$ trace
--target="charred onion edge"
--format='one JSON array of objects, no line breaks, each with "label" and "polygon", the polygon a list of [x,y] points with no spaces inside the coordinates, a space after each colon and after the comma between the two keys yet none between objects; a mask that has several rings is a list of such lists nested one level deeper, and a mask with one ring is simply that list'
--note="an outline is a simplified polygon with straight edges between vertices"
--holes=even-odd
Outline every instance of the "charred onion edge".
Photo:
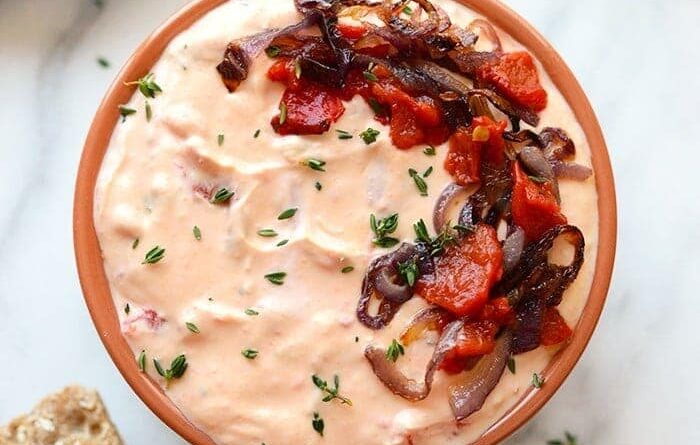
[{"label": "charred onion edge", "polygon": [[[362,286],[362,293],[359,300],[356,313],[359,321],[368,328],[376,330],[383,328],[391,321],[403,302],[407,301],[403,288],[396,288],[396,295],[381,294],[377,286],[377,279],[385,270],[389,269],[389,276],[397,274],[398,263],[407,261],[416,255],[416,246],[404,242],[398,249],[372,261],[364,278]],[[380,298],[379,312],[374,316],[369,314],[369,307],[373,296]]]},{"label": "charred onion edge", "polygon": [[464,324],[462,320],[456,320],[446,326],[437,343],[430,360],[427,364],[423,383],[408,378],[400,372],[394,363],[386,359],[386,350],[369,345],[365,350],[365,356],[369,362],[375,374],[384,385],[395,394],[411,401],[419,401],[425,399],[430,393],[435,372],[443,360],[446,353],[455,347]]},{"label": "charred onion edge", "polygon": [[[536,269],[543,267],[555,272],[561,284],[552,297],[561,297],[564,291],[578,275],[584,259],[585,241],[582,233],[579,228],[571,225],[559,225],[549,230],[539,239],[526,247],[519,262],[497,285],[495,291],[500,294],[507,294],[528,279]],[[569,241],[574,245],[574,256],[571,263],[567,266],[552,265],[548,261],[548,253],[557,238],[566,235],[570,236]]]},{"label": "charred onion edge", "polygon": [[504,272],[507,273],[511,271],[519,262],[525,247],[526,238],[524,230],[518,226],[512,226],[509,231],[510,231],[503,244],[503,258]]},{"label": "charred onion edge", "polygon": [[480,410],[488,396],[499,382],[507,364],[511,348],[512,334],[506,330],[496,341],[496,345],[493,352],[482,357],[473,369],[463,374],[463,383],[450,387],[450,404],[456,420],[460,422],[476,411]]},{"label": "charred onion edge", "polygon": [[229,43],[225,51],[223,61],[216,67],[222,78],[229,92],[234,92],[243,80],[247,78],[252,60],[262,52],[270,43],[275,38],[281,35],[293,34],[307,28],[313,24],[314,20],[312,16],[306,16],[298,23],[279,29],[269,29],[256,34],[238,39]]},{"label": "charred onion edge", "polygon": [[455,183],[450,183],[441,193],[436,201],[433,213],[433,222],[434,230],[438,233],[443,230],[446,222],[446,213],[448,208],[458,194],[464,191],[465,188]]}]

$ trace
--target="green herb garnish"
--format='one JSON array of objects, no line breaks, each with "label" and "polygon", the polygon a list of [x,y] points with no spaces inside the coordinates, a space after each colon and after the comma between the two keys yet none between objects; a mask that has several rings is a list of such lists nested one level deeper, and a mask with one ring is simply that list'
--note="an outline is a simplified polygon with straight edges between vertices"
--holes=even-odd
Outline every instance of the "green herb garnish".
[{"label": "green herb garnish", "polygon": [[146,253],[145,258],[142,264],[153,264],[157,263],[163,259],[165,254],[165,249],[158,246],[156,246]]},{"label": "green herb garnish", "polygon": [[426,178],[430,176],[434,170],[432,166],[431,166],[423,173],[423,177]]},{"label": "green herb garnish", "polygon": [[234,192],[229,190],[226,188],[220,188],[210,200],[211,204],[222,204],[227,202],[234,196]]},{"label": "green herb garnish", "polygon": [[578,441],[576,437],[576,436],[567,431],[563,434],[565,434],[565,440],[555,439],[547,441],[547,445],[578,445]]},{"label": "green herb garnish", "polygon": [[321,191],[322,189],[322,184],[320,182],[316,182],[315,185],[316,190]]},{"label": "green herb garnish", "polygon": [[254,134],[254,138],[258,138],[260,136],[261,130],[259,129],[258,128]]},{"label": "green herb garnish", "polygon": [[363,75],[366,80],[370,82],[377,82],[378,78],[373,72],[375,65],[374,63],[370,63],[368,66],[367,70],[363,71]]},{"label": "green herb garnish", "polygon": [[145,103],[145,114],[147,122],[150,122],[152,118],[152,109],[150,104],[147,100]]},{"label": "green herb garnish", "polygon": [[428,156],[435,156],[436,154],[436,150],[434,146],[430,145],[423,150],[423,153]]},{"label": "green herb garnish", "polygon": [[285,220],[294,217],[298,210],[298,208],[291,208],[286,210],[279,215],[277,219],[280,220]]},{"label": "green herb garnish", "polygon": [[346,140],[354,138],[352,137],[354,136],[350,133],[346,131],[342,130],[336,130],[336,131],[338,134],[338,138],[341,140]]},{"label": "green herb garnish", "polygon": [[408,172],[411,177],[414,181],[417,188],[421,196],[428,196],[428,188],[427,184],[423,178],[419,175],[417,171],[413,169],[409,169]]},{"label": "green herb garnish", "polygon": [[368,128],[367,130],[363,131],[360,135],[360,136],[364,142],[368,145],[372,144],[372,143],[376,142],[377,138],[380,134],[380,131],[378,131],[372,128]]},{"label": "green herb garnish", "polygon": [[188,330],[192,332],[192,333],[199,334],[200,332],[199,328],[193,323],[191,322],[186,322],[185,324]]},{"label": "green herb garnish", "polygon": [[301,64],[299,59],[296,59],[294,63],[295,73],[295,77],[298,79],[300,79],[302,74],[302,69]]},{"label": "green herb garnish", "polygon": [[323,433],[325,425],[324,424],[324,420],[320,417],[318,412],[314,412],[313,414],[312,425],[313,429],[321,436],[323,437]]},{"label": "green herb garnish", "polygon": [[399,273],[406,283],[411,287],[413,287],[419,274],[418,266],[417,265],[415,259],[411,260],[398,264],[398,269]]},{"label": "green herb garnish", "polygon": [[346,274],[350,273],[355,270],[353,266],[347,266],[341,269],[341,273]]},{"label": "green herb garnish", "polygon": [[195,225],[193,228],[193,235],[196,240],[199,241],[202,239],[202,235],[201,230],[198,226]]},{"label": "green herb garnish", "polygon": [[109,68],[111,65],[109,61],[104,57],[98,57],[97,59],[97,63],[103,68]]},{"label": "green herb garnish", "polygon": [[383,115],[385,114],[385,110],[383,106],[375,99],[373,98],[369,98],[368,102],[373,111],[374,111],[375,115]]},{"label": "green herb garnish", "polygon": [[403,13],[407,15],[411,15],[413,13],[412,8],[408,7],[410,6],[405,6],[402,11]]},{"label": "green herb garnish", "polygon": [[533,373],[532,380],[532,385],[533,387],[538,389],[542,387],[545,381],[543,377],[542,377],[537,373]]},{"label": "green herb garnish", "polygon": [[170,368],[166,370],[163,369],[160,363],[157,359],[153,359],[154,366],[159,375],[165,378],[168,383],[172,380],[181,378],[184,374],[188,366],[185,355],[181,354],[174,359],[171,363]]},{"label": "green herb garnish", "polygon": [[138,111],[137,110],[130,108],[129,108],[124,105],[119,105],[119,112],[123,122],[125,121],[127,116],[134,114]]},{"label": "green herb garnish", "polygon": [[281,52],[281,49],[277,46],[272,45],[272,46],[267,47],[265,51],[267,56],[271,58],[275,58],[279,56]]},{"label": "green herb garnish", "polygon": [[516,364],[515,360],[512,356],[508,358],[507,366],[508,368],[511,373],[512,374],[516,374]]},{"label": "green herb garnish", "polygon": [[217,140],[218,146],[222,146],[225,140],[225,135],[221,133],[217,135]]},{"label": "green herb garnish", "polygon": [[246,358],[252,360],[254,359],[258,356],[259,352],[258,350],[249,348],[248,348],[241,350],[241,354]]},{"label": "green herb garnish", "polygon": [[278,236],[278,234],[275,230],[271,229],[261,229],[259,230],[258,230],[257,234],[262,237],[274,237]]},{"label": "green herb garnish", "polygon": [[370,215],[370,226],[375,236],[373,243],[379,247],[388,248],[400,243],[397,238],[387,236],[387,235],[395,232],[398,226],[398,214],[395,213],[385,218],[379,219],[373,214]]},{"label": "green herb garnish", "polygon": [[288,239],[285,239],[281,241],[275,246],[280,247],[286,245],[289,241]]},{"label": "green herb garnish", "polygon": [[352,406],[352,401],[346,397],[339,394],[339,379],[338,375],[334,375],[334,388],[329,387],[327,382],[321,378],[316,375],[312,375],[312,381],[314,385],[318,388],[324,393],[323,402],[330,402],[336,399],[340,400],[342,404]]},{"label": "green herb garnish", "polygon": [[395,339],[393,339],[386,352],[386,359],[392,362],[396,362],[400,356],[405,354],[404,347]]},{"label": "green herb garnish", "polygon": [[284,284],[284,280],[287,275],[285,272],[274,272],[276,273],[271,273],[264,276],[264,278],[268,280],[271,283],[277,285],[282,285]]},{"label": "green herb garnish", "polygon": [[140,353],[137,361],[139,369],[142,371],[140,372],[146,372],[146,364],[147,366],[146,358],[146,354],[144,349]]},{"label": "green herb garnish", "polygon": [[443,253],[445,247],[449,244],[456,242],[455,234],[448,223],[440,234],[433,238],[430,236],[425,222],[422,219],[413,225],[416,236],[416,241],[426,244],[430,251],[431,256],[437,256]]},{"label": "green herb garnish", "polygon": [[126,315],[129,315],[130,313],[130,309],[131,311],[129,303],[126,303],[125,308],[124,306],[124,311]]},{"label": "green herb garnish", "polygon": [[126,86],[137,85],[139,90],[144,97],[149,98],[155,98],[157,94],[162,93],[161,87],[155,82],[153,73],[150,73],[145,76],[135,81],[125,83]]},{"label": "green herb garnish", "polygon": [[324,172],[326,171],[324,167],[326,164],[326,162],[318,159],[312,158],[311,158],[301,162],[301,164],[310,168],[317,171]]},{"label": "green herb garnish", "polygon": [[246,315],[251,316],[255,316],[259,315],[259,312],[251,308],[248,308],[244,311]]},{"label": "green herb garnish", "polygon": [[140,238],[136,238],[133,242],[132,245],[132,249],[135,250],[138,246],[140,242]]}]

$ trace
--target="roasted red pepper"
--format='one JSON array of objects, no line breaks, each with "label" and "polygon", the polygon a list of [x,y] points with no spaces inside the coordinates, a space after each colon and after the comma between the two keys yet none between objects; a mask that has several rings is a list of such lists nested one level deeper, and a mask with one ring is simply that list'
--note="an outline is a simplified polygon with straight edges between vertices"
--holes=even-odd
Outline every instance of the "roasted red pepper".
[{"label": "roasted red pepper", "polygon": [[339,33],[344,37],[351,40],[355,40],[359,39],[364,36],[367,32],[367,28],[360,24],[338,23],[336,27]]},{"label": "roasted red pepper", "polygon": [[280,107],[281,113],[272,119],[272,125],[276,132],[282,135],[297,134],[295,135],[321,134],[329,130],[332,123],[337,121],[345,111],[344,105],[339,97],[328,89],[313,83],[301,81],[298,88],[288,87],[284,93]]},{"label": "roasted red pepper", "polygon": [[486,64],[477,70],[477,77],[480,81],[492,86],[502,94],[511,100],[523,106],[531,108],[536,111],[540,111],[547,107],[547,93],[541,85],[536,67],[530,54],[526,52],[504,53],[495,63]]},{"label": "roasted red pepper", "polygon": [[435,260],[435,269],[433,274],[425,275],[420,278],[416,284],[415,292],[429,302],[442,307],[459,316],[473,316],[478,314],[487,302],[491,288],[501,277],[502,273],[503,253],[494,228],[485,224],[478,224],[473,233],[463,239],[460,245],[454,245],[448,246],[443,254]]},{"label": "roasted red pepper", "polygon": [[467,128],[459,128],[450,139],[450,148],[444,164],[445,169],[452,175],[458,184],[465,186],[480,182],[482,162],[487,162],[494,165],[501,165],[504,161],[504,151],[505,143],[502,136],[508,124],[504,121],[494,122],[486,116],[480,116],[473,119],[472,124]]},{"label": "roasted red pepper", "polygon": [[567,341],[572,336],[572,331],[567,324],[556,308],[550,307],[545,310],[540,342],[543,346],[553,346]]},{"label": "roasted red pepper", "polygon": [[345,111],[344,106],[338,92],[319,84],[302,79],[298,79],[295,72],[294,61],[282,59],[273,64],[268,73],[268,77],[272,80],[285,83],[287,87],[283,95],[280,105],[280,114],[272,119],[271,123],[276,132],[282,135],[297,134],[295,135],[321,134],[329,130],[331,124],[339,119]]},{"label": "roasted red pepper", "polygon": [[517,162],[513,162],[513,173],[514,183],[511,209],[514,223],[523,228],[527,237],[531,240],[539,239],[544,232],[557,225],[566,224],[567,220],[562,213],[553,191],[551,182],[537,182],[529,177]]},{"label": "roasted red pepper", "polygon": [[392,83],[390,78],[383,81],[371,83],[371,90],[373,97],[382,107],[390,109],[391,113],[390,124],[390,134],[394,145],[401,149],[408,149],[414,146],[425,143],[434,145],[438,145],[445,141],[449,135],[449,131],[442,121],[442,113],[436,102],[427,96],[413,97],[408,94]]},{"label": "roasted red pepper", "polygon": [[451,374],[456,374],[462,372],[469,364],[470,359],[491,353],[495,347],[495,337],[498,331],[498,324],[492,321],[478,321],[465,323],[464,327],[460,333],[456,347],[449,351],[441,363],[440,368]]}]

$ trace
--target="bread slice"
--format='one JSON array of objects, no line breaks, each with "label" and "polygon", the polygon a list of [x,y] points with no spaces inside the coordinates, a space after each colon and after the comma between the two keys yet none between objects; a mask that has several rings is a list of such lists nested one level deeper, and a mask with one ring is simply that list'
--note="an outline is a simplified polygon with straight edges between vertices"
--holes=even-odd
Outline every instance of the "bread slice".
[{"label": "bread slice", "polygon": [[17,418],[4,427],[0,426],[0,445],[124,445],[111,421],[98,393],[78,386],[70,386],[57,393],[51,395],[42,400],[31,413]]}]

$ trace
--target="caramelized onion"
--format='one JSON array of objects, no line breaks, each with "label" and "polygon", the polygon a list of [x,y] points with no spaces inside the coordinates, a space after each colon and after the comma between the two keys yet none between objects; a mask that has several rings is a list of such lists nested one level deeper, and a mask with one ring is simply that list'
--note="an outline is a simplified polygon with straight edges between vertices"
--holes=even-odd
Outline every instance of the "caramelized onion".
[{"label": "caramelized onion", "polygon": [[483,19],[475,19],[468,25],[468,29],[476,33],[480,38],[483,36],[490,40],[493,45],[493,50],[498,52],[502,52],[502,45],[499,37],[492,25],[487,21]]},{"label": "caramelized onion", "polygon": [[551,164],[540,149],[536,147],[528,146],[522,149],[519,154],[519,157],[522,163],[531,174],[548,180],[552,186],[553,191],[558,203],[562,202],[561,201],[558,182]]},{"label": "caramelized onion", "polygon": [[448,15],[439,7],[434,5],[428,0],[414,0],[427,14],[427,18],[420,21],[412,20],[404,20],[401,16],[404,5],[402,4],[395,8],[387,7],[384,14],[380,14],[380,18],[394,31],[404,36],[412,38],[419,38],[434,33],[440,33],[445,31],[452,25]]},{"label": "caramelized onion", "polygon": [[474,89],[469,91],[469,95],[478,95],[483,96],[489,100],[494,106],[510,117],[517,118],[532,126],[537,126],[539,123],[539,117],[536,112],[528,108],[517,105],[509,101],[494,91],[487,89]]},{"label": "caramelized onion", "polygon": [[464,382],[450,388],[450,402],[455,419],[461,421],[480,409],[488,396],[498,383],[506,367],[511,348],[512,334],[507,331],[496,340],[496,345],[493,352],[481,358],[471,370],[464,374]]},{"label": "caramelized onion", "polygon": [[551,160],[560,160],[574,156],[576,152],[575,145],[566,133],[566,132],[559,128],[547,127],[542,130],[539,136],[541,146],[543,149],[546,157]]},{"label": "caramelized onion", "polygon": [[384,349],[368,346],[365,351],[365,356],[370,363],[375,374],[384,385],[395,394],[411,401],[419,401],[425,399],[430,393],[435,372],[443,360],[446,354],[456,346],[461,331],[464,325],[461,319],[448,324],[438,340],[432,356],[426,367],[424,378],[422,382],[418,382],[405,376],[394,363],[388,360]]},{"label": "caramelized onion", "polygon": [[309,27],[313,22],[312,17],[305,17],[301,22],[279,29],[274,29],[266,30],[256,34],[232,41],[227,47],[225,51],[223,61],[216,67],[223,81],[229,92],[235,91],[243,80],[247,78],[249,69],[253,59],[265,49],[275,37],[282,35],[293,34]]},{"label": "caramelized onion", "polygon": [[[402,304],[413,296],[409,286],[394,283],[392,279],[398,275],[398,264],[408,261],[417,255],[416,247],[405,242],[397,250],[376,259],[371,263],[363,281],[361,297],[358,302],[357,315],[360,322],[371,329],[381,329],[391,321]],[[369,307],[373,297],[380,298],[378,314],[374,315],[369,315]]]},{"label": "caramelized onion", "polygon": [[524,230],[518,226],[515,226],[515,229],[508,235],[503,244],[503,254],[504,270],[506,273],[512,270],[519,262],[524,249],[526,239]]},{"label": "caramelized onion", "polygon": [[553,170],[558,178],[569,179],[580,181],[583,181],[592,176],[593,172],[591,168],[578,164],[572,163],[568,163],[561,161],[555,161],[553,164]]},{"label": "caramelized onion", "polygon": [[545,304],[543,300],[532,294],[524,295],[516,308],[516,315],[517,323],[514,332],[513,340],[511,348],[511,353],[515,355],[524,353],[535,349],[540,346],[542,327],[544,319]]},{"label": "caramelized onion", "polygon": [[[576,278],[583,262],[584,256],[585,242],[582,232],[577,227],[569,225],[560,225],[549,230],[537,241],[527,246],[518,263],[510,272],[506,273],[496,288],[496,293],[507,294],[520,286],[521,294],[534,294],[546,299],[549,306],[555,306],[560,303],[563,293]],[[548,258],[548,252],[553,246],[556,239],[563,235],[574,246],[574,256],[570,264],[566,266],[561,266],[549,263]]]},{"label": "caramelized onion", "polygon": [[434,331],[441,332],[446,325],[454,319],[454,316],[444,309],[439,307],[433,306],[422,310],[413,317],[408,326],[401,335],[400,339],[402,345],[407,346],[417,340],[424,335],[426,331]]},{"label": "caramelized onion", "polygon": [[412,288],[406,283],[396,283],[396,275],[390,267],[384,267],[376,274],[374,282],[375,290],[387,300],[393,303],[403,304],[413,296]]},{"label": "caramelized onion", "polygon": [[446,213],[450,205],[454,199],[460,192],[464,191],[465,188],[455,183],[451,183],[442,191],[436,202],[433,213],[433,223],[436,233],[440,233],[444,228],[446,221]]}]

